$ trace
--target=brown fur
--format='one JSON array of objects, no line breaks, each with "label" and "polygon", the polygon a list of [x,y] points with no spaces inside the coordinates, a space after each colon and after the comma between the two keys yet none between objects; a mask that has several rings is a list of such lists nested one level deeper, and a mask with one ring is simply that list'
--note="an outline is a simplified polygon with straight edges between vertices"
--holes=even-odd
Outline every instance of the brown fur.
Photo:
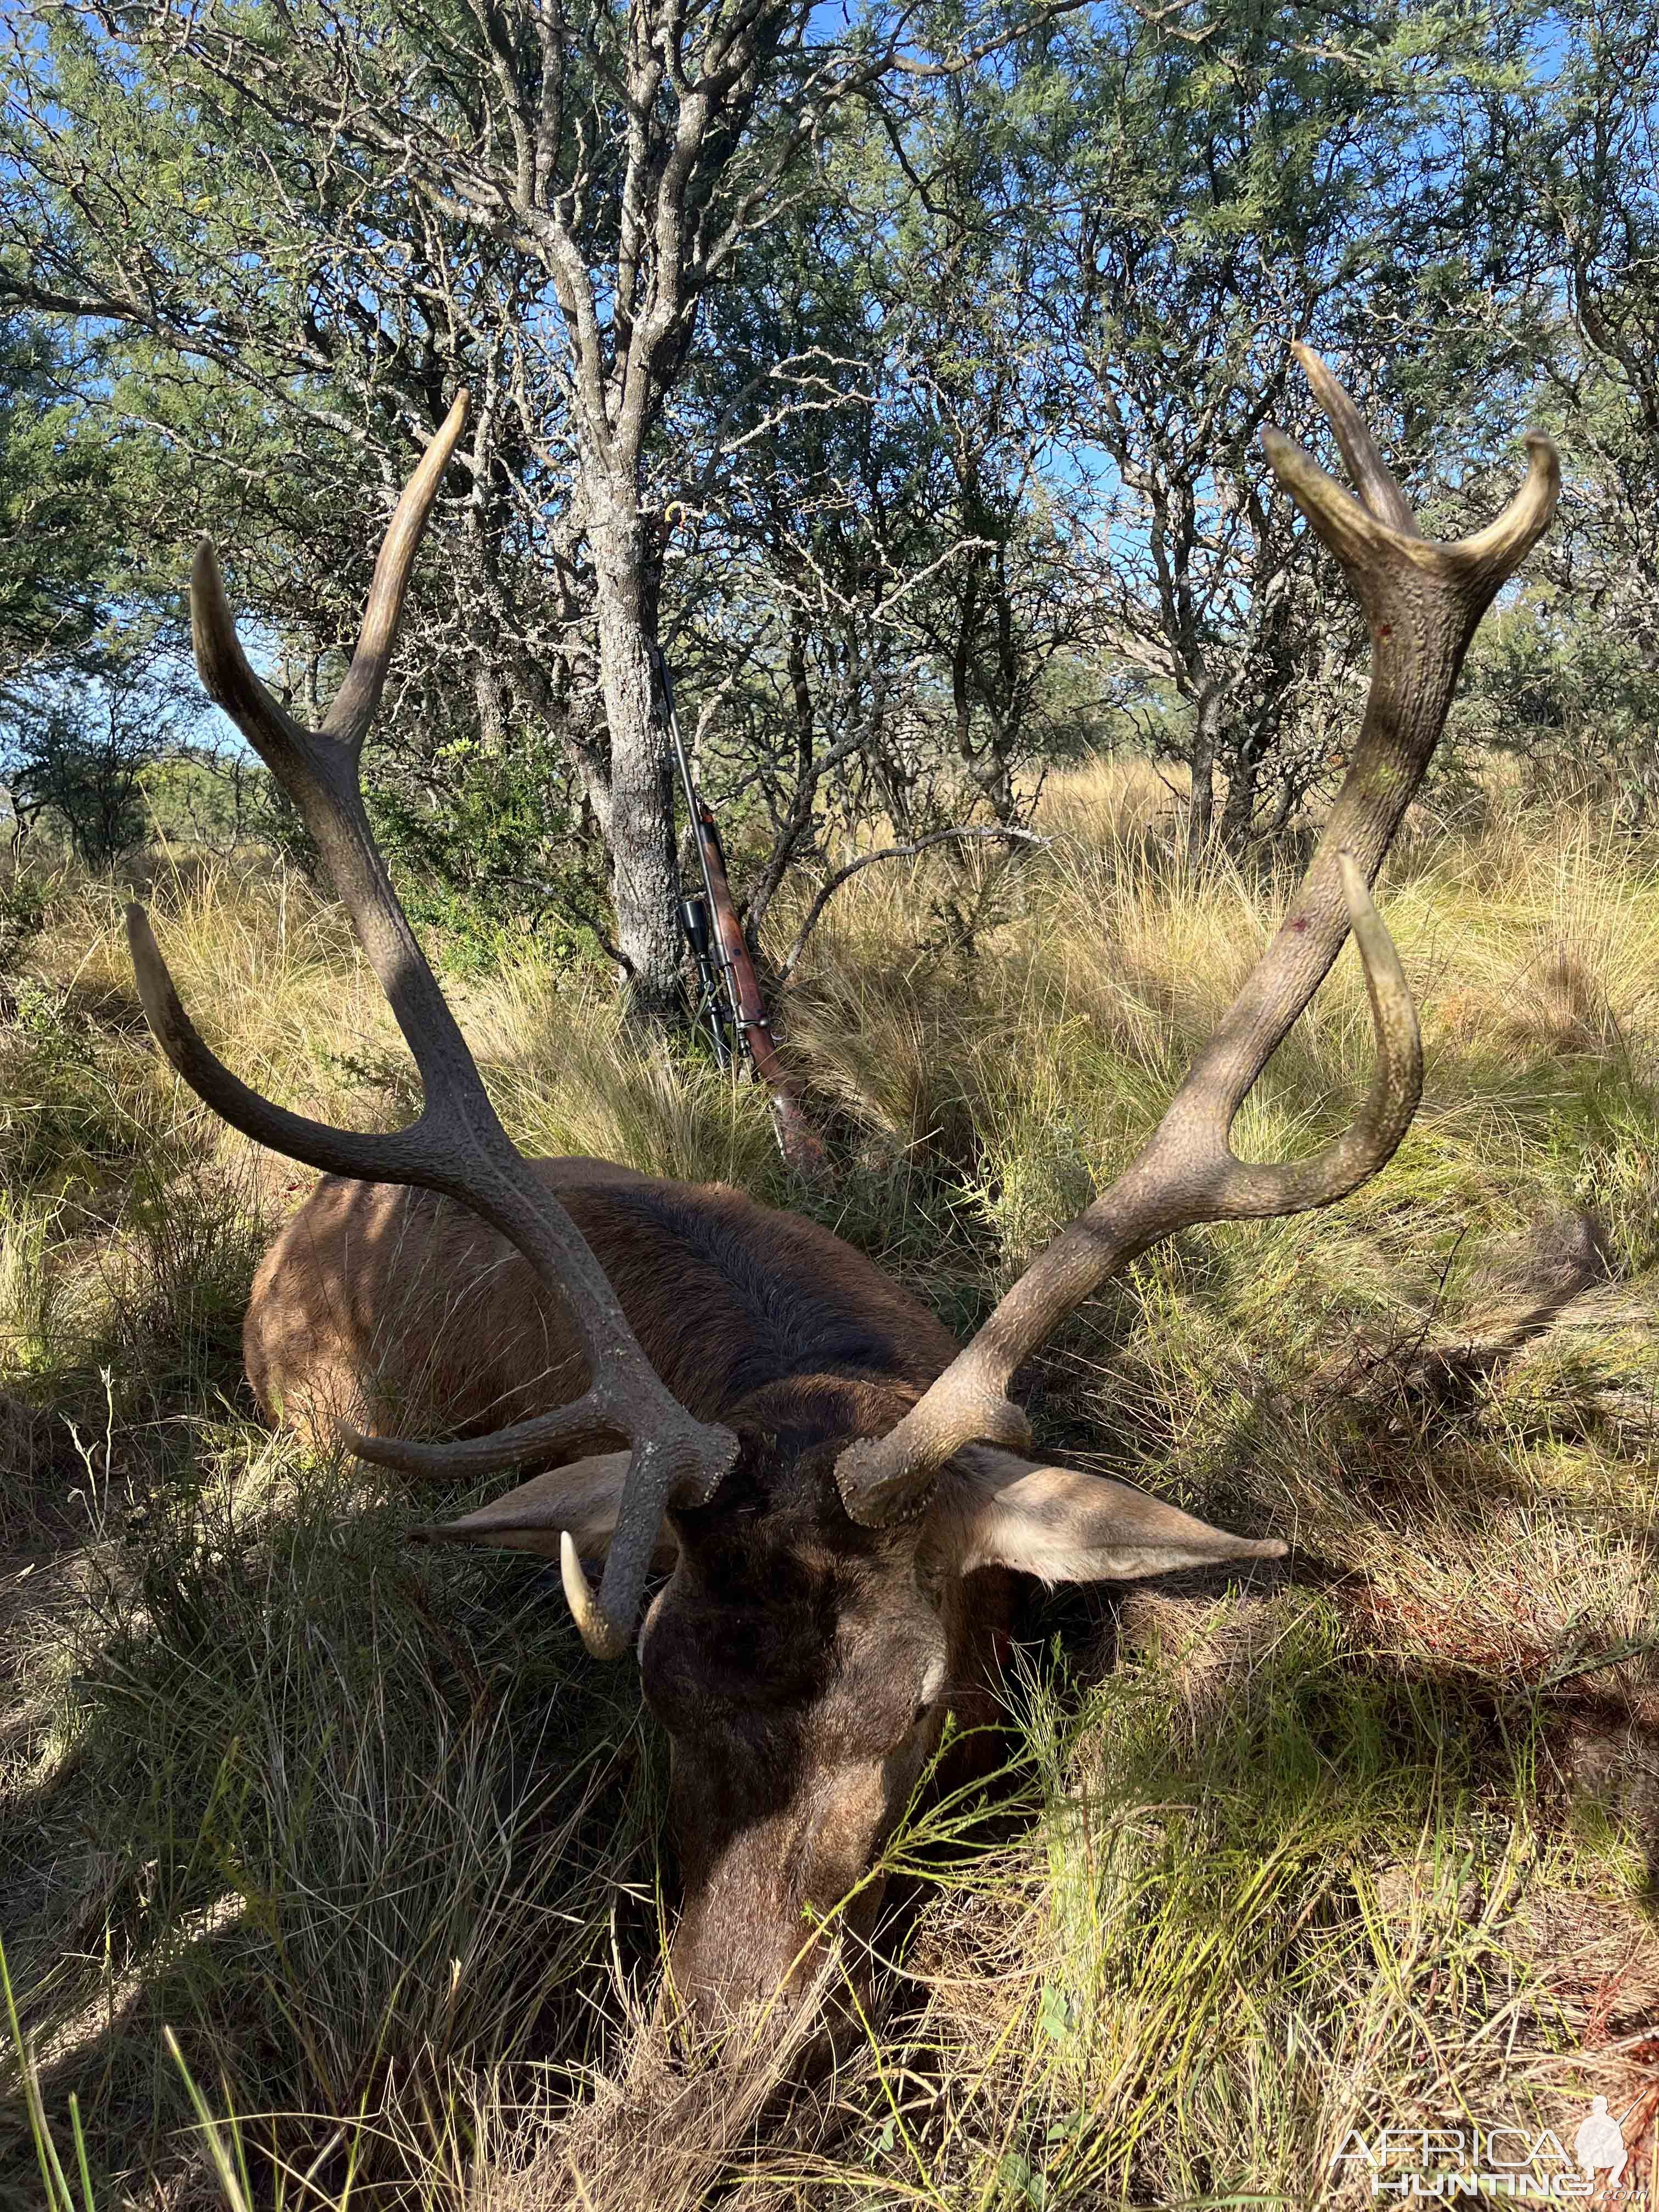
[{"label": "brown fur", "polygon": [[[256,1277],[244,1330],[244,1353],[253,1390],[269,1417],[331,1432],[346,1420],[378,1432],[483,1431],[569,1401],[587,1380],[575,1342],[543,1298],[525,1261],[466,1208],[422,1191],[325,1176],[265,1257]],[[673,1394],[699,1419],[732,1421],[753,1394],[765,1390],[771,1419],[793,1429],[792,1403],[809,1425],[815,1376],[919,1392],[954,1356],[956,1342],[922,1306],[841,1239],[811,1222],[763,1206],[729,1186],[678,1184],[580,1157],[537,1162],[604,1267],[646,1352]]]}]

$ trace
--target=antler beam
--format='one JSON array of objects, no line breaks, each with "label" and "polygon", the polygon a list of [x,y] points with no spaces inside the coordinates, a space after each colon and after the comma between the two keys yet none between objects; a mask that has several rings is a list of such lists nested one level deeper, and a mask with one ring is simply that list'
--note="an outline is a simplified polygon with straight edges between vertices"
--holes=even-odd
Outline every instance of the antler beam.
[{"label": "antler beam", "polygon": [[[1026,1424],[1006,1395],[1017,1368],[1109,1276],[1157,1241],[1198,1222],[1289,1214],[1334,1202],[1377,1171],[1396,1150],[1419,1103],[1422,1066],[1415,1015],[1396,954],[1368,894],[1443,726],[1464,655],[1487,606],[1549,523],[1559,492],[1559,458],[1548,438],[1528,434],[1528,476],[1503,516],[1480,533],[1449,544],[1425,540],[1358,410],[1316,352],[1293,348],[1334,431],[1359,496],[1350,494],[1292,441],[1270,428],[1261,434],[1270,466],[1342,568],[1367,617],[1373,652],[1370,694],[1351,766],[1314,859],[1280,928],[1196,1062],[1148,1145],[1122,1176],[1045,1249],[963,1352],[889,1436],[852,1444],[837,1462],[837,1480],[849,1515],[871,1526],[921,1511],[946,1459],[972,1440],[1024,1441]],[[1329,969],[1352,927],[1364,962],[1378,1044],[1378,1067],[1368,1098],[1347,1131],[1310,1159],[1285,1164],[1247,1164],[1231,1152],[1230,1132],[1244,1099]]]}]

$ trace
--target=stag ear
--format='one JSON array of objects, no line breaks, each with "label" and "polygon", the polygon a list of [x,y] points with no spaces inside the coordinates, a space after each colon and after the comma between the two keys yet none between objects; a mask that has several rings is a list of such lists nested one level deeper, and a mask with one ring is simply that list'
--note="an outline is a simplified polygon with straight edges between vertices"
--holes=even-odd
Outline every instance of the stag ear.
[{"label": "stag ear", "polygon": [[[611,1543],[631,1454],[623,1451],[590,1456],[537,1476],[453,1522],[418,1528],[410,1534],[419,1540],[477,1544],[520,1549],[556,1559],[561,1557],[561,1535],[568,1531],[579,1554],[591,1560],[603,1559]],[[654,1571],[671,1567],[678,1553],[672,1528],[662,1526],[650,1562]]]},{"label": "stag ear", "polygon": [[1229,1534],[1120,1482],[1054,1466],[1037,1465],[1000,1447],[976,1443],[957,1451],[936,1493],[929,1528],[951,1553],[959,1572],[995,1565],[1032,1575],[1049,1584],[1138,1577],[1233,1561],[1282,1558],[1287,1547],[1278,1539],[1250,1539]]}]

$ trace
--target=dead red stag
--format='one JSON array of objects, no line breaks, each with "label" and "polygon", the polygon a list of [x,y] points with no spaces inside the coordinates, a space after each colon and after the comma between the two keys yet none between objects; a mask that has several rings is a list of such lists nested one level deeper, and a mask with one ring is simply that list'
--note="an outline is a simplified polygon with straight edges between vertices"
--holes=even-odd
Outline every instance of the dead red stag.
[{"label": "dead red stag", "polygon": [[[671,1965],[679,1994],[713,2014],[810,1975],[830,1926],[860,1942],[877,1911],[874,1883],[836,1918],[906,1801],[950,1711],[975,1694],[1011,1568],[1055,1583],[1279,1555],[1280,1542],[1231,1536],[1123,1485],[1038,1462],[1009,1386],[1017,1370],[1108,1276],[1157,1241],[1194,1223],[1285,1215],[1344,1198],[1390,1159],[1420,1095],[1419,1036],[1403,972],[1368,891],[1438,739],[1463,656],[1485,610],[1548,523],[1559,470],[1548,441],[1531,436],[1527,482],[1498,521],[1456,544],[1425,540],[1360,416],[1316,355],[1297,349],[1358,490],[1353,497],[1289,440],[1264,433],[1271,467],[1342,567],[1370,621],[1371,689],[1348,775],[1287,915],[1138,1158],[1031,1266],[964,1349],[869,1261],[822,1228],[724,1188],[672,1184],[592,1160],[529,1161],[509,1142],[391,884],[361,801],[358,757],[383,686],[410,564],[465,416],[459,399],[402,498],[380,556],[362,635],[343,686],[319,729],[299,726],[254,677],[239,646],[211,548],[199,549],[191,586],[195,647],[202,677],[300,810],[390,1000],[425,1088],[420,1118],[394,1135],[357,1134],[307,1121],[249,1090],[206,1048],[180,1006],[141,909],[129,921],[148,1018],[175,1068],[246,1135],[325,1174],[259,1269],[244,1340],[254,1387],[272,1416],[332,1426],[363,1458],[413,1476],[461,1478],[565,1461],[441,1533],[560,1553],[565,1589],[587,1649],[614,1659],[636,1644],[647,1698],[672,1740],[672,1820],[686,1890]],[[1229,1146],[1237,1110],[1353,930],[1365,969],[1378,1053],[1371,1089],[1346,1130],[1311,1157],[1281,1165],[1241,1162]],[[434,1408],[461,1440],[431,1444],[358,1431],[398,1404]],[[672,1570],[639,1624],[652,1568]],[[595,1596],[580,1559],[605,1560]]]}]

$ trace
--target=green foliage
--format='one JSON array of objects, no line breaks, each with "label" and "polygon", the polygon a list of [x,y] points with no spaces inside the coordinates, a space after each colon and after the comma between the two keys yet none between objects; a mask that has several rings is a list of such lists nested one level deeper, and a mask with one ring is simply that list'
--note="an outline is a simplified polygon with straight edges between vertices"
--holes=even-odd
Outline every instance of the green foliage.
[{"label": "green foliage", "polygon": [[460,738],[444,747],[416,787],[384,778],[373,796],[372,820],[414,920],[437,927],[459,963],[477,968],[489,965],[502,929],[520,926],[544,933],[550,949],[567,958],[592,957],[594,929],[608,921],[602,851],[590,831],[582,837],[578,810],[564,780],[549,774],[545,756],[515,731],[513,742],[497,748]]},{"label": "green foliage", "polygon": [[0,884],[0,983],[15,973],[21,957],[46,925],[46,891],[40,882],[15,872],[9,881]]},{"label": "green foliage", "polygon": [[173,710],[167,688],[134,672],[125,653],[118,659],[106,653],[91,655],[71,675],[34,684],[13,701],[0,763],[20,823],[44,817],[66,835],[78,859],[94,870],[110,866],[143,842],[151,826],[143,789],[144,772],[170,743]]},{"label": "green foliage", "polygon": [[112,453],[89,400],[100,371],[97,351],[73,346],[59,326],[42,318],[0,309],[0,698],[33,664],[62,660],[88,642],[97,626],[120,552],[112,542],[114,490],[123,459]]},{"label": "green foliage", "polygon": [[[307,15],[276,46],[264,10],[240,7],[175,42],[126,18],[118,41],[76,10],[46,10],[6,125],[16,227],[0,290],[63,323],[62,385],[75,448],[95,422],[128,489],[127,596],[177,588],[191,535],[210,529],[275,681],[308,714],[338,682],[387,501],[456,384],[512,397],[474,421],[469,493],[442,500],[368,771],[383,822],[453,927],[465,908],[616,937],[602,835],[612,739],[597,659],[600,495],[620,471],[639,513],[678,518],[664,561],[649,531],[624,601],[673,641],[691,709],[713,704],[705,759],[715,798],[730,793],[761,915],[787,870],[882,816],[908,828],[1028,805],[1043,763],[1107,727],[1193,769],[1194,859],[1217,824],[1234,847],[1315,802],[1345,749],[1361,632],[1260,461],[1261,424],[1313,425],[1287,343],[1310,337],[1336,356],[1430,521],[1461,527],[1511,466],[1514,427],[1539,400],[1599,483],[1579,569],[1599,612],[1549,616],[1571,706],[1560,750],[1596,749],[1608,685],[1639,720],[1650,577],[1606,621],[1644,514],[1652,434],[1642,349],[1653,63],[1637,9],[1559,26],[1561,70],[1536,12],[1401,6],[1335,38],[1320,9],[1004,20],[980,66],[883,79],[796,144],[782,118],[836,75],[786,40],[699,159],[698,222],[735,222],[719,252],[681,261],[673,309],[572,318],[533,226],[508,241],[477,212],[520,82],[461,33],[438,94],[421,74],[428,15],[398,4],[379,22],[361,112],[390,106],[414,136],[399,161],[334,98],[342,56]],[[599,8],[569,43],[548,183],[595,299],[654,278],[629,248],[612,185],[634,155],[602,55],[622,52],[620,21]],[[645,395],[636,453],[599,470],[570,394],[591,374]],[[1641,782],[1636,728],[1601,743],[1604,776]],[[1568,298],[1547,276],[1575,253],[1584,270]],[[639,112],[653,131],[672,119],[663,87]],[[744,198],[779,161],[789,188]],[[588,146],[600,169],[561,200]],[[108,533],[107,500],[88,500],[82,521]]]}]

